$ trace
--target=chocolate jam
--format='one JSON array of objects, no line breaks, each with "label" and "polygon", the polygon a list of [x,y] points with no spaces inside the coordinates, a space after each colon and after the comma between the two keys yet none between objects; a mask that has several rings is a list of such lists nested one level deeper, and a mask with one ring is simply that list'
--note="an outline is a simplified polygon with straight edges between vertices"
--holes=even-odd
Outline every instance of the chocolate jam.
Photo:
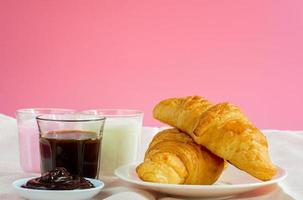
[{"label": "chocolate jam", "polygon": [[26,184],[25,184],[20,187],[32,189],[47,190],[65,190],[82,189],[93,188],[94,186],[91,182],[82,177],[78,176],[73,176],[64,168],[55,168],[54,170],[45,173],[40,177],[29,180]]},{"label": "chocolate jam", "polygon": [[52,131],[41,135],[39,140],[40,144],[41,166],[42,173],[50,171],[58,167],[63,167],[67,169],[72,175],[77,175],[90,178],[97,178],[99,169],[99,157],[101,145],[101,138],[94,132],[75,130],[64,130],[62,131]]}]

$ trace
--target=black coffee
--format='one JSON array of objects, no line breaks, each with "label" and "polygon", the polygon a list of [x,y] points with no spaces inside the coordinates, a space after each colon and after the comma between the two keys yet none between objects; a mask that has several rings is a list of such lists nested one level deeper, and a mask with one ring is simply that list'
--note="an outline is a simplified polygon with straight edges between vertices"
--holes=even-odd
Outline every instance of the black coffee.
[{"label": "black coffee", "polygon": [[65,130],[61,131],[55,131],[49,132],[40,136],[40,145],[41,165],[41,169],[42,173],[44,173],[53,170],[57,167],[63,167],[67,169],[72,175],[76,175],[91,178],[97,178],[99,169],[99,161],[101,145],[101,138],[94,132],[83,131],[75,130]]}]

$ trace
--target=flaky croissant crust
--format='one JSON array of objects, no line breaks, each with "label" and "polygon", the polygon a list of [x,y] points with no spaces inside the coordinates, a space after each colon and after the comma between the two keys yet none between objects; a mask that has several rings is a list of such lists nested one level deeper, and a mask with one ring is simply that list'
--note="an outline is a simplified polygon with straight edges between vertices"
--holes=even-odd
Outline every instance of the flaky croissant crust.
[{"label": "flaky croissant crust", "polygon": [[214,105],[202,97],[196,96],[190,96],[188,97],[167,99],[156,105],[153,111],[154,118],[177,128],[189,134],[194,140],[197,143],[204,146],[218,156],[228,161],[240,169],[245,171],[255,177],[262,180],[270,180],[276,173],[276,168],[272,163],[269,156],[267,140],[260,130],[253,126],[251,122],[247,119],[238,107],[229,103],[221,103]]},{"label": "flaky croissant crust", "polygon": [[181,184],[211,184],[215,182],[221,174],[224,167],[224,160],[216,156],[205,148],[198,145],[192,140],[192,138],[176,129],[168,129],[158,133],[153,139],[145,155],[144,162],[139,165],[136,169],[138,175],[142,180],[146,181],[162,183]]}]

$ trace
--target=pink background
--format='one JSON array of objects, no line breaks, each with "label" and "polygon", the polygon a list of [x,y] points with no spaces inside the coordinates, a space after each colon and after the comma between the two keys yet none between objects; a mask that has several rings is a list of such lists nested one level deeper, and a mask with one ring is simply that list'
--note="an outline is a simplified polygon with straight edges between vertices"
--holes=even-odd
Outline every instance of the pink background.
[{"label": "pink background", "polygon": [[32,107],[64,107],[80,109],[101,108],[133,108],[145,111],[145,125],[157,125],[156,121],[151,119],[151,111],[156,102],[164,98],[178,96],[197,94],[204,96],[215,102],[228,101],[238,104],[253,122],[260,128],[289,129],[303,129],[303,88],[303,3],[299,0],[255,0],[251,1],[231,0],[154,0],[150,1],[132,0],[93,0],[87,1],[65,0],[1,0],[0,8],[0,112],[12,115],[17,108]]}]

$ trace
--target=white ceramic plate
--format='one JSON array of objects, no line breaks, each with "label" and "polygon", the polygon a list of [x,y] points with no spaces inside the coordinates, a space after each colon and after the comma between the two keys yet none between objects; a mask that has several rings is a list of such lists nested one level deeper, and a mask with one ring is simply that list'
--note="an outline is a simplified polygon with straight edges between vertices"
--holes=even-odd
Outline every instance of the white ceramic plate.
[{"label": "white ceramic plate", "polygon": [[261,181],[230,165],[227,168],[216,183],[212,185],[189,185],[167,184],[153,183],[149,182],[145,182],[138,178],[135,169],[138,164],[132,164],[119,167],[115,172],[116,176],[125,181],[135,185],[140,188],[147,189],[178,196],[195,197],[221,198],[228,197],[253,190],[262,187],[274,184],[280,181],[286,177],[286,171],[279,167],[277,173],[273,179],[269,181]]},{"label": "white ceramic plate", "polygon": [[13,187],[18,194],[22,197],[32,200],[62,200],[60,199],[69,200],[80,200],[89,199],[98,194],[104,186],[104,183],[99,180],[86,178],[96,187],[94,188],[85,189],[67,190],[42,190],[32,189],[22,188],[21,186],[34,177],[30,178],[26,178],[17,180],[12,183]]}]

